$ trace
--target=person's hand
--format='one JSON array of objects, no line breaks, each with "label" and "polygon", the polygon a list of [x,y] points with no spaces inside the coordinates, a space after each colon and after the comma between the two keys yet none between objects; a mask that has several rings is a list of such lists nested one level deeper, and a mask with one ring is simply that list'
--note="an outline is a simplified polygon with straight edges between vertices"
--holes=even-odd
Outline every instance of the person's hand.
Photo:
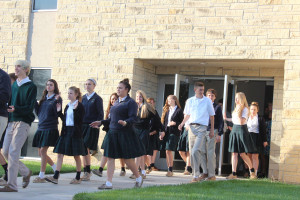
[{"label": "person's hand", "polygon": [[78,102],[77,100],[73,108],[75,110],[78,106]]},{"label": "person's hand", "polygon": [[160,132],[159,135],[159,139],[162,140],[163,140],[164,136],[165,136],[165,132]]},{"label": "person's hand", "polygon": [[228,126],[228,128],[231,132],[232,131],[232,127],[230,126]]},{"label": "person's hand", "polygon": [[223,115],[224,122],[225,120],[226,122],[227,117],[225,112]]},{"label": "person's hand", "polygon": [[268,142],[264,142],[263,145],[265,147],[269,146],[268,145]]},{"label": "person's hand", "polygon": [[217,135],[216,139],[216,143],[219,143],[221,140],[221,136],[219,135]]},{"label": "person's hand", "polygon": [[15,107],[12,105],[11,104],[7,110],[7,111],[11,113],[15,111]]},{"label": "person's hand", "polygon": [[180,124],[178,127],[178,128],[181,132],[183,125],[184,124]]},{"label": "person's hand", "polygon": [[59,103],[56,104],[57,112],[60,112],[62,108],[62,105]]},{"label": "person's hand", "polygon": [[60,97],[60,95],[56,94],[55,97],[56,100],[58,101]]},{"label": "person's hand", "polygon": [[156,131],[153,131],[149,133],[150,136],[156,134]]},{"label": "person's hand", "polygon": [[89,125],[93,128],[99,128],[101,125],[101,121],[95,121],[93,122]]},{"label": "person's hand", "polygon": [[211,129],[209,135],[210,138],[213,138],[214,136],[214,129]]},{"label": "person's hand", "polygon": [[169,126],[175,126],[176,124],[176,122],[172,121],[171,120],[169,124],[171,125]]},{"label": "person's hand", "polygon": [[122,120],[120,120],[117,122],[123,126],[126,126],[127,122]]}]

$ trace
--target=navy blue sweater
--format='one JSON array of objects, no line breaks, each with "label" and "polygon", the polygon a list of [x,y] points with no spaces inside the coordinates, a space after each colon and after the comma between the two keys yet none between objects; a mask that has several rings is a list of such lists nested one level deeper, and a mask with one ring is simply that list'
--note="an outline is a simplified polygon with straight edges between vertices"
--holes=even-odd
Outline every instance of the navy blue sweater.
[{"label": "navy blue sweater", "polygon": [[[223,120],[222,110],[221,106],[214,102],[213,105],[215,111],[214,122],[214,129],[218,129],[218,134],[220,137],[223,133],[223,129],[224,125]],[[211,123],[209,119],[209,124],[207,128],[208,132],[211,128]]]},{"label": "navy blue sweater", "polygon": [[164,126],[162,124],[160,119],[161,119],[157,111],[155,109],[156,114],[155,115],[150,121],[150,132],[157,131],[157,133],[162,132],[160,131],[164,131]]},{"label": "navy blue sweater", "polygon": [[55,98],[55,96],[53,96],[53,97],[47,100],[47,97],[41,104],[41,105],[36,104],[35,111],[38,116],[39,121],[38,126],[38,130],[42,131],[47,130],[59,129],[58,128],[58,114],[56,104],[58,103],[62,104],[62,100],[60,97],[57,101]]},{"label": "navy blue sweater", "polygon": [[146,118],[142,118],[140,117],[141,115],[141,110],[143,109],[139,108],[138,107],[138,111],[137,118],[134,124],[133,125],[135,128],[140,129],[146,129],[150,130],[150,120],[155,117],[156,117],[155,114],[150,111],[148,111],[148,116]]},{"label": "navy blue sweater", "polygon": [[91,122],[103,120],[104,115],[103,108],[103,101],[101,97],[96,93],[88,100],[87,97],[87,95],[84,95],[82,99],[82,103],[85,109],[85,114],[83,119],[83,123],[88,124],[93,123]]},{"label": "navy blue sweater", "polygon": [[[111,108],[110,111],[110,118],[106,120],[102,120],[102,124],[104,125],[109,123],[109,129],[115,130],[119,130],[130,127],[135,123],[137,116],[137,103],[128,95],[126,99],[125,100],[120,102],[117,100]],[[119,120],[123,120],[127,122],[126,126],[124,127],[120,124],[118,122]]]},{"label": "navy blue sweater", "polygon": [[7,73],[1,69],[0,70],[0,116],[7,117],[8,117],[7,106],[8,103],[11,95],[11,82],[9,77]]}]

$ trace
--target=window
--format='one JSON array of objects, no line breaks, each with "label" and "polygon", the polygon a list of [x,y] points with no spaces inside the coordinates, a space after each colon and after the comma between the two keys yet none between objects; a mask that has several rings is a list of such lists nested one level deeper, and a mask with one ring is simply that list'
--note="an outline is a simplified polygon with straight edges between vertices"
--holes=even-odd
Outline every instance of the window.
[{"label": "window", "polygon": [[33,11],[48,10],[56,10],[57,8],[57,0],[34,0],[33,3]]},{"label": "window", "polygon": [[42,96],[42,94],[45,88],[47,80],[49,80],[51,77],[51,69],[33,69],[35,68],[31,69],[29,76],[30,80],[32,80],[37,87],[37,100],[40,100]]}]

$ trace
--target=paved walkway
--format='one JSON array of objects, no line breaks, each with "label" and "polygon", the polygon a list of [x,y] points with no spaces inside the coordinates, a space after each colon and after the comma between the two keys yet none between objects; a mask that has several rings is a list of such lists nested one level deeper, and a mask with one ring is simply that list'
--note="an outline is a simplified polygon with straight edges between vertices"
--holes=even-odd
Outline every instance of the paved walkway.
[{"label": "paved walkway", "polygon": [[[22,182],[22,178],[20,176],[18,179],[19,192],[15,193],[0,193],[0,200],[39,200],[43,199],[64,200],[71,200],[75,194],[82,192],[93,192],[100,191],[96,188],[100,185],[105,182],[106,178],[106,170],[104,173],[104,177],[100,177],[93,175],[90,182],[83,182],[78,185],[73,185],[69,184],[70,180],[75,177],[75,173],[69,173],[60,175],[59,183],[57,185],[50,183],[41,183],[43,184],[32,183],[32,181],[36,176],[31,177],[31,182],[25,190],[21,186]],[[144,181],[143,187],[158,185],[189,183],[193,176],[186,176],[181,173],[174,173],[174,176],[169,178],[165,176],[166,172],[160,171],[155,171],[150,173]],[[131,174],[130,170],[127,170],[127,173],[125,177],[119,177],[119,170],[117,170],[114,177],[113,182],[114,189],[119,189],[132,188],[134,184],[134,180],[129,178]],[[222,180],[226,178],[223,177],[217,177],[218,180]]]}]

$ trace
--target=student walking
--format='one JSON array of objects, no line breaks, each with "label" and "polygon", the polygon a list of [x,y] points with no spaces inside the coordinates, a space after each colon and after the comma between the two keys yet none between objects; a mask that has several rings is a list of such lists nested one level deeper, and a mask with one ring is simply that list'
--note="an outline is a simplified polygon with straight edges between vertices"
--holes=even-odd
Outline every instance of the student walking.
[{"label": "student walking", "polygon": [[[145,92],[139,89],[136,93],[136,102],[138,106],[137,117],[136,121],[133,123],[133,127],[135,132],[139,137],[141,141],[144,148],[144,152],[143,156],[136,158],[136,165],[141,169],[141,173],[144,180],[146,178],[145,163],[146,158],[147,160],[147,151],[149,147],[150,127],[150,120],[156,117],[156,120],[159,120],[155,112],[155,109],[151,105],[147,103],[147,98]],[[130,178],[135,178],[133,174]]]},{"label": "student walking", "polygon": [[[198,182],[203,180],[207,177],[203,173],[200,177],[200,165],[203,166],[206,161],[205,157],[206,155],[202,150],[209,120],[211,123],[211,127],[214,127],[214,118],[215,112],[212,103],[210,99],[204,96],[204,84],[201,82],[195,82],[194,87],[195,96],[188,99],[185,106],[184,112],[185,116],[178,128],[181,130],[185,123],[189,120],[189,148],[191,152],[191,163],[193,171],[193,178],[191,182]],[[214,138],[214,129],[211,129],[209,133],[209,138]]]},{"label": "student walking", "polygon": [[254,168],[250,159],[246,154],[247,153],[255,152],[257,151],[255,147],[251,141],[251,138],[248,131],[247,124],[247,120],[249,116],[249,110],[247,100],[245,94],[241,92],[238,92],[235,97],[235,102],[236,106],[232,114],[232,119],[226,117],[226,115],[223,115],[224,120],[231,121],[233,122],[233,126],[229,138],[229,147],[228,151],[232,153],[232,173],[226,179],[236,179],[238,174],[236,174],[238,159],[238,153],[241,157],[248,166],[250,170],[250,179],[255,179],[256,177]]},{"label": "student walking", "polygon": [[252,102],[250,106],[250,115],[247,122],[248,131],[250,135],[251,139],[250,141],[253,141],[253,146],[257,147],[255,152],[249,152],[248,155],[250,159],[253,164],[253,168],[255,169],[255,174],[257,177],[257,173],[259,164],[259,154],[264,152],[264,148],[269,144],[267,143],[266,126],[265,121],[263,117],[259,116],[258,117],[259,106],[257,102]]},{"label": "student walking", "polygon": [[181,157],[186,164],[185,170],[183,174],[186,175],[190,175],[192,172],[190,156],[189,147],[188,136],[189,124],[187,121],[184,126],[179,139],[177,151],[178,151]]},{"label": "student walking", "polygon": [[[115,101],[117,101],[119,97],[118,97],[117,93],[112,93],[110,97],[110,101],[109,102],[106,110],[104,119],[106,120],[110,118],[110,110],[113,105],[114,105]],[[104,156],[103,155],[100,162],[100,166],[99,169],[93,169],[92,172],[96,175],[100,177],[102,177],[103,173],[103,170],[107,162],[108,158]],[[120,161],[121,169],[120,176],[124,176],[126,175],[125,164],[124,159],[119,159]],[[106,134],[109,130],[109,126],[107,123],[105,126],[104,124],[102,130],[106,132]],[[104,150],[104,145],[107,138],[107,133],[104,138],[102,143],[101,148],[102,149]],[[101,121],[97,121],[97,123],[101,123]]]},{"label": "student walking", "polygon": [[59,96],[59,91],[57,82],[53,79],[49,79],[46,84],[46,88],[43,92],[42,98],[40,100],[36,105],[36,113],[39,119],[38,128],[34,136],[32,146],[38,148],[38,152],[41,158],[41,166],[39,176],[34,179],[33,183],[46,183],[45,177],[45,173],[47,162],[55,173],[56,166],[51,158],[47,155],[47,151],[50,146],[54,147],[59,137],[58,124],[58,119],[57,104],[62,105],[62,100]]},{"label": "student walking", "polygon": [[110,118],[106,120],[99,122],[95,122],[91,123],[91,127],[97,127],[103,124],[109,124],[109,130],[107,134],[107,138],[104,144],[104,156],[108,157],[107,168],[107,181],[102,185],[97,188],[101,190],[106,189],[113,189],[112,180],[115,167],[115,159],[119,158],[123,158],[126,164],[137,178],[136,179],[134,187],[142,187],[143,180],[139,173],[136,165],[133,159],[143,155],[144,151],[143,147],[138,137],[133,130],[132,126],[136,119],[137,115],[137,104],[128,94],[131,88],[131,86],[128,79],[123,79],[125,80],[120,81],[117,89],[117,93],[119,98],[111,108],[110,111]]},{"label": "student walking", "polygon": [[84,142],[88,152],[86,156],[83,157],[84,173],[83,177],[80,179],[83,181],[89,181],[91,176],[91,171],[90,167],[91,161],[90,150],[95,151],[97,151],[98,147],[99,131],[99,129],[91,127],[90,124],[91,122],[103,120],[104,113],[103,112],[103,101],[102,99],[94,90],[96,86],[96,81],[91,78],[86,81],[85,85],[85,89],[86,89],[88,93],[84,95],[82,99],[82,103],[85,109],[85,114],[83,118],[83,126],[82,124],[83,132],[83,136]]},{"label": "student walking", "polygon": [[173,152],[176,151],[177,145],[179,140],[180,132],[178,129],[179,124],[183,120],[184,116],[179,102],[176,96],[174,95],[169,95],[163,108],[163,111],[161,121],[165,128],[165,132],[161,132],[160,139],[163,140],[162,143],[161,150],[165,150],[166,152],[166,160],[168,168],[168,172],[167,172],[166,176],[169,177],[173,176]]},{"label": "student walking", "polygon": [[[216,157],[215,152],[216,138],[219,138],[223,133],[223,119],[221,106],[215,102],[216,96],[217,98],[217,94],[216,90],[212,89],[208,89],[206,93],[206,95],[211,101],[213,105],[215,113],[214,122],[214,127],[211,126],[211,121],[209,121],[209,124],[207,128],[206,134],[204,138],[204,143],[203,147],[201,151],[205,153],[204,162],[202,164],[203,173],[202,177],[207,179],[205,180],[209,180],[213,181],[216,180],[215,174],[216,164]],[[212,128],[214,132],[214,137],[210,138],[209,135]]]},{"label": "student walking", "polygon": [[9,121],[4,140],[3,147],[3,151],[4,155],[8,162],[8,179],[7,184],[4,188],[0,188],[0,192],[18,192],[17,181],[18,170],[23,179],[22,187],[25,188],[28,186],[32,172],[21,162],[19,160],[21,149],[27,138],[30,127],[35,117],[33,111],[36,101],[37,89],[36,85],[30,80],[28,76],[30,72],[30,65],[28,61],[22,60],[18,60],[15,64],[15,74],[18,78],[16,82],[13,83],[12,88],[12,93],[11,98],[8,105],[9,105],[8,111],[10,114]]},{"label": "student walking", "polygon": [[[155,111],[155,115],[157,115],[150,120],[149,146],[147,150],[147,158],[146,162],[147,166],[146,174],[148,174],[153,170],[155,170],[155,161],[158,150],[159,152],[160,146],[159,133],[163,131],[164,128],[162,124],[160,119],[161,119],[156,110]],[[149,103],[155,110],[155,102],[154,98],[148,98],[147,101],[148,105]]]},{"label": "student walking", "polygon": [[4,170],[4,175],[2,179],[0,179],[0,183],[1,185],[6,184],[7,178],[7,169],[8,165],[4,157],[1,152],[1,148],[2,149],[5,132],[5,128],[7,127],[8,118],[8,114],[7,107],[11,94],[11,83],[9,75],[4,71],[1,68],[0,71],[0,136],[1,140],[0,145],[0,163],[2,166]]},{"label": "student walking", "polygon": [[64,155],[73,156],[75,160],[76,164],[76,169],[77,173],[75,178],[71,180],[70,184],[80,184],[81,182],[80,176],[81,172],[81,161],[80,156],[87,156],[87,149],[84,144],[82,132],[82,127],[83,119],[85,112],[84,108],[81,102],[81,93],[79,88],[73,86],[68,89],[68,98],[70,101],[66,106],[64,110],[64,115],[62,112],[62,108],[61,104],[57,104],[57,110],[63,122],[62,128],[61,135],[58,140],[53,151],[54,153],[58,153],[57,160],[57,165],[56,170],[53,176],[49,176],[45,177],[45,181],[51,182],[55,184],[58,184],[59,175],[63,162]]}]

